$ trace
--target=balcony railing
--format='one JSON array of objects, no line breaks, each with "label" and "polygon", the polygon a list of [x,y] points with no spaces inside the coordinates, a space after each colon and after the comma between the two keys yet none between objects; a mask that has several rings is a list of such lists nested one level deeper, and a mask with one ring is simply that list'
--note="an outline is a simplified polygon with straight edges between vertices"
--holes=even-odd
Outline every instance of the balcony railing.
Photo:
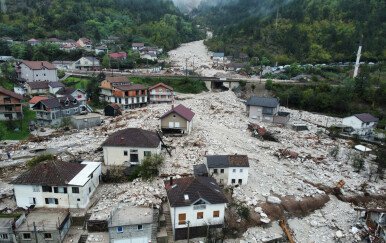
[{"label": "balcony railing", "polygon": [[172,101],[172,99],[170,98],[154,98],[150,97],[150,101]]},{"label": "balcony railing", "polygon": [[151,92],[150,95],[167,95],[171,96],[173,94],[170,92]]},{"label": "balcony railing", "polygon": [[194,205],[193,209],[195,210],[199,210],[206,209],[206,205],[205,204],[202,204],[198,205]]}]

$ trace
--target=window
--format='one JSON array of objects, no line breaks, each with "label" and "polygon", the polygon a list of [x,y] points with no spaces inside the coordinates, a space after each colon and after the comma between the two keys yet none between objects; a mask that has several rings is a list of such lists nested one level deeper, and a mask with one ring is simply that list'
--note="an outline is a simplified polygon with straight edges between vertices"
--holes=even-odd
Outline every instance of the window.
[{"label": "window", "polygon": [[[75,108],[74,111],[77,112],[78,112],[78,108]],[[86,121],[87,121],[87,120],[86,119]]]},{"label": "window", "polygon": [[232,179],[231,183],[234,184],[235,184],[235,179]]},{"label": "window", "polygon": [[8,239],[8,234],[0,234],[0,239]]},{"label": "window", "polygon": [[44,239],[52,239],[52,234],[50,233],[44,233]]},{"label": "window", "polygon": [[240,173],[244,172],[243,171],[243,169],[240,169]]},{"label": "window", "polygon": [[80,198],[77,198],[77,201],[81,201]]},{"label": "window", "polygon": [[30,240],[31,238],[31,234],[29,233],[23,233],[23,239]]},{"label": "window", "polygon": [[40,186],[34,185],[33,186],[33,192],[40,192]]},{"label": "window", "polygon": [[58,199],[54,198],[45,198],[45,203],[48,204],[54,204],[58,205]]},{"label": "window", "polygon": [[221,168],[220,173],[224,173],[224,169],[222,169]]},{"label": "window", "polygon": [[214,169],[214,174],[217,174],[218,172],[218,170],[216,169]]},{"label": "window", "polygon": [[66,114],[70,114],[70,110],[66,110]]},{"label": "window", "polygon": [[181,225],[185,225],[186,223],[186,214],[185,213],[183,214],[179,214],[178,218],[179,216],[179,223],[177,224]]},{"label": "window", "polygon": [[124,151],[124,156],[128,156],[128,151]]},{"label": "window", "polygon": [[224,179],[220,179],[220,184],[224,184]]},{"label": "window", "polygon": [[79,193],[79,188],[77,187],[72,187],[72,193]]},{"label": "window", "polygon": [[189,200],[189,195],[187,194],[185,194],[184,197],[185,200]]},{"label": "window", "polygon": [[42,191],[45,192],[52,192],[52,187],[50,186],[42,186]]},{"label": "window", "polygon": [[214,218],[218,218],[220,213],[218,212],[220,211],[213,211],[213,216]]},{"label": "window", "polygon": [[238,182],[240,184],[242,184],[242,179],[239,179]]},{"label": "window", "polygon": [[89,193],[91,193],[91,187],[89,187]]},{"label": "window", "polygon": [[144,155],[145,157],[150,156],[151,156],[151,152],[149,151],[144,151]]},{"label": "window", "polygon": [[137,229],[139,230],[143,230],[143,225],[138,225]]},{"label": "window", "polygon": [[29,203],[32,205],[36,205],[36,198],[32,197],[29,198]]},{"label": "window", "polygon": [[139,162],[138,155],[138,150],[130,150],[130,162]]},{"label": "window", "polygon": [[117,232],[120,233],[124,232],[123,231],[123,227],[122,226],[118,226],[117,228]]},{"label": "window", "polygon": [[232,173],[236,173],[236,169],[231,170],[234,172]]},{"label": "window", "polygon": [[203,219],[203,212],[197,212],[197,219]]}]

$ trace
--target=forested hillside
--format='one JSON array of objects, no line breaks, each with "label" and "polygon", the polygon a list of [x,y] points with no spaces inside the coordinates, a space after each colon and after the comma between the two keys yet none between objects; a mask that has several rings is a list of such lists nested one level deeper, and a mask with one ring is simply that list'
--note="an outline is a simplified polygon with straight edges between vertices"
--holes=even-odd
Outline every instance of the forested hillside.
[{"label": "forested hillside", "polygon": [[333,61],[354,61],[360,40],[363,39],[363,60],[372,61],[386,60],[386,2],[377,0],[272,0],[238,0],[232,1],[225,0],[216,7],[209,7],[205,4],[192,12],[198,21],[211,27],[215,32],[215,38],[206,42],[212,51],[222,51],[229,55],[237,55],[241,52],[246,52],[250,56],[267,57],[282,64],[287,64],[296,61],[306,63],[321,63]]},{"label": "forested hillside", "polygon": [[173,4],[171,0],[5,0],[6,6],[6,11],[0,11],[0,36],[7,36],[11,37],[15,40],[26,40],[30,38],[43,39],[54,37],[61,39],[77,39],[81,37],[87,37],[97,42],[111,35],[120,36],[126,41],[141,42],[160,46],[168,50],[176,47],[181,43],[198,39],[202,37],[198,30]]}]

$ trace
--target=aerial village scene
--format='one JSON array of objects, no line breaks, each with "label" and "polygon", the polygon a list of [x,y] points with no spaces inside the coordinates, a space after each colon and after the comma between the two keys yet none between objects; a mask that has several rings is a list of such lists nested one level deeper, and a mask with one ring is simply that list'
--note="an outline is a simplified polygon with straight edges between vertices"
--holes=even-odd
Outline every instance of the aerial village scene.
[{"label": "aerial village scene", "polygon": [[386,34],[386,3],[381,1],[336,1],[188,0],[102,0],[98,1],[54,0],[0,0],[0,242],[25,243],[161,243],[184,242],[207,243],[273,243],[386,242],[386,110]]}]

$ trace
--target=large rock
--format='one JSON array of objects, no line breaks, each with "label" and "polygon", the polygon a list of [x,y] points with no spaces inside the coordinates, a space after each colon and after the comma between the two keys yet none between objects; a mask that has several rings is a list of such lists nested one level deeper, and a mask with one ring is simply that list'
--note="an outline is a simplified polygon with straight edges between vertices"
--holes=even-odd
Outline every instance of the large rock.
[{"label": "large rock", "polygon": [[274,204],[281,204],[281,200],[277,197],[272,196],[268,196],[267,201],[268,202]]}]

